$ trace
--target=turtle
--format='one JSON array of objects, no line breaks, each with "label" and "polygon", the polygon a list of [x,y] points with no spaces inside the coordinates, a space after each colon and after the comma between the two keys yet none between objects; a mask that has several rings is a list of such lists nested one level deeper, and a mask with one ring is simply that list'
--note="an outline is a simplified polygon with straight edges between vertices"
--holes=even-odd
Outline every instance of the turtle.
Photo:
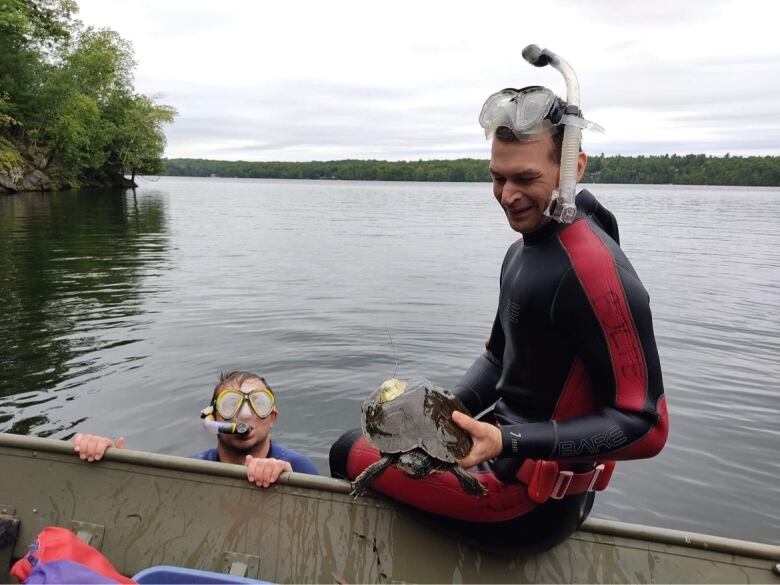
[{"label": "turtle", "polygon": [[465,493],[484,496],[486,489],[476,478],[457,465],[456,461],[463,458],[470,452],[473,442],[469,433],[457,426],[451,417],[454,410],[469,414],[462,402],[450,392],[424,379],[407,383],[393,378],[386,382],[362,404],[362,429],[366,440],[380,451],[382,457],[367,468],[354,480],[352,494],[356,497],[364,494],[376,479],[392,464],[409,477],[419,479],[437,472],[453,472]]}]

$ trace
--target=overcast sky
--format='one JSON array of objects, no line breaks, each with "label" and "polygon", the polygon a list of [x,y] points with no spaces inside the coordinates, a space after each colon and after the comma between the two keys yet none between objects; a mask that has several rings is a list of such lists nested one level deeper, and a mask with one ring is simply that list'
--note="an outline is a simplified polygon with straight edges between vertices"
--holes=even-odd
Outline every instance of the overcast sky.
[{"label": "overcast sky", "polygon": [[565,97],[564,78],[552,68],[534,68],[522,61],[521,49],[531,42],[550,49],[568,61],[579,75],[585,117],[605,127],[605,134],[585,133],[584,148],[592,154],[706,154],[780,155],[780,1],[650,0],[462,2],[397,0],[393,2],[180,0],[79,0],[81,20],[87,25],[114,29],[135,46],[137,91],[156,96],[179,111],[175,122],[166,128],[168,157],[195,157],[230,160],[328,160],[349,158],[403,160],[489,156],[489,146],[476,119],[487,95],[507,86],[545,85]]}]

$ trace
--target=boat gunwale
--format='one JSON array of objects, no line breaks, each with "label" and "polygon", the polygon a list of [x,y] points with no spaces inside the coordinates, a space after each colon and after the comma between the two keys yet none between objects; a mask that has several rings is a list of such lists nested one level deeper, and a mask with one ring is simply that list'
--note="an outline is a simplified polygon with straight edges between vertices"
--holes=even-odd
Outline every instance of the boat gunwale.
[{"label": "boat gunwale", "polygon": [[[601,536],[616,537],[692,549],[774,561],[780,564],[780,545],[755,542],[666,528],[634,524],[609,520],[589,518],[578,530]],[[188,472],[246,480],[245,466],[125,449],[109,449],[101,459],[107,461],[152,467],[167,470]],[[37,457],[36,451],[78,457],[71,442],[46,438],[0,433],[0,448],[6,447],[33,451],[32,456]],[[291,472],[285,472],[279,478],[278,485],[316,490],[338,494],[349,494],[352,488],[349,482],[337,479]]]}]

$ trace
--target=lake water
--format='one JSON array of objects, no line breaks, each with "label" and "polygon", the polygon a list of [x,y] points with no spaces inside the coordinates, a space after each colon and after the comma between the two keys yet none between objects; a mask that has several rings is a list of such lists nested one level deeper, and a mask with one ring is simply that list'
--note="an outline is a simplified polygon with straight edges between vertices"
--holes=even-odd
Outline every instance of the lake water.
[{"label": "lake water", "polygon": [[[63,439],[78,431],[126,437],[129,447],[185,456],[215,443],[201,428],[198,413],[207,403],[219,370],[246,369],[263,373],[278,395],[280,414],[273,437],[310,455],[325,474],[330,443],[345,429],[358,426],[360,402],[397,368],[398,377],[421,375],[451,387],[482,350],[495,313],[500,265],[506,248],[516,239],[486,184],[330,182],[177,178],[143,181],[136,193],[90,191],[4,196],[0,206],[0,430]],[[622,245],[650,293],[670,412],[671,434],[664,452],[652,460],[620,463],[608,491],[598,496],[593,516],[780,544],[780,429],[778,422],[780,372],[780,189],[619,185],[595,185],[591,190],[620,220]]]}]

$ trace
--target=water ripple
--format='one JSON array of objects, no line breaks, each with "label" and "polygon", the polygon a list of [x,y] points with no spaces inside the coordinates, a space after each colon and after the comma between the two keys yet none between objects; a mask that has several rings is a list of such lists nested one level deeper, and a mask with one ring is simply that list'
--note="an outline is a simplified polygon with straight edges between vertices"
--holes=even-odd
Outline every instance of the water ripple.
[{"label": "water ripple", "polygon": [[[385,378],[423,375],[451,387],[482,350],[496,310],[499,268],[507,247],[516,240],[486,185],[181,179],[165,178],[133,195],[99,191],[20,195],[0,199],[0,430],[67,439],[76,431],[125,435],[132,447],[185,455],[212,445],[213,437],[200,431],[197,412],[206,404],[220,369],[260,370],[278,392],[280,417],[273,433],[283,443],[309,453],[326,473],[328,447],[343,430],[358,426],[360,403]],[[779,189],[600,185],[592,190],[619,218],[623,246],[650,293],[671,418],[670,442],[660,456],[649,461],[621,462],[609,490],[597,498],[595,516],[780,543],[780,512],[775,478],[780,472],[776,398],[780,379],[780,199]],[[765,212],[761,223],[752,216],[756,208]]]}]

